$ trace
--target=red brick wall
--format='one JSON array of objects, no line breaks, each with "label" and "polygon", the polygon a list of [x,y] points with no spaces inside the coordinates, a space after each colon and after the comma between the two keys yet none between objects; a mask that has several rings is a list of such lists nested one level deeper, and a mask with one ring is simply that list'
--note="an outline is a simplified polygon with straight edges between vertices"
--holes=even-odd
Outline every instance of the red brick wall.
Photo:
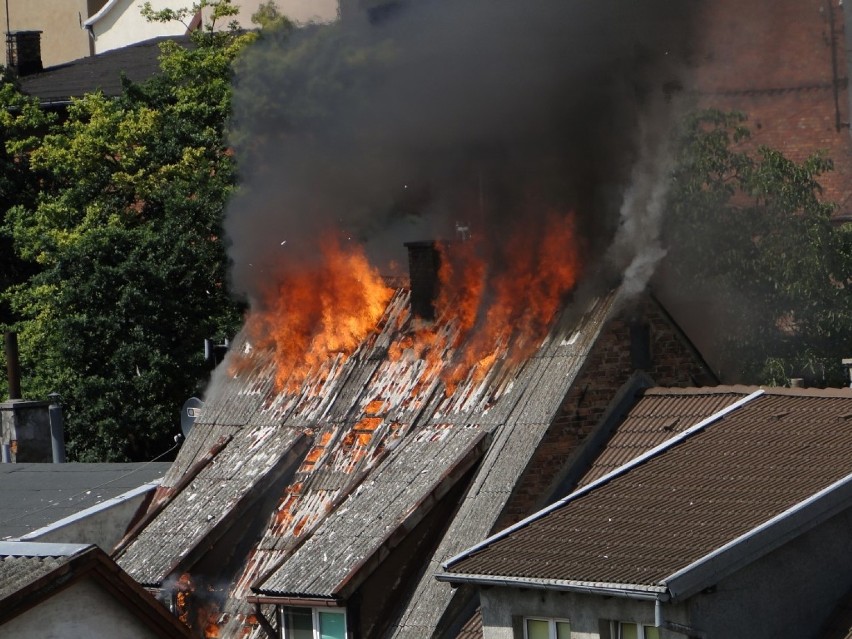
[{"label": "red brick wall", "polygon": [[[706,0],[702,3],[701,30],[696,53],[695,85],[701,106],[746,112],[754,143],[780,149],[789,158],[799,161],[818,150],[825,150],[835,163],[835,170],[821,178],[825,198],[840,204],[838,213],[852,213],[852,139],[849,127],[850,120],[843,12],[837,0]],[[832,62],[832,47],[836,58],[836,69]]]},{"label": "red brick wall", "polygon": [[635,370],[631,364],[630,337],[630,324],[632,320],[646,321],[649,326],[651,365],[647,372],[657,385],[684,387],[710,383],[714,381],[702,360],[667,316],[655,302],[647,299],[638,309],[631,309],[608,323],[592,350],[576,381],[562,403],[561,409],[548,430],[530,464],[520,480],[496,529],[501,529],[534,512],[545,505],[551,496],[554,484],[562,475],[573,454],[598,424],[618,391],[628,380]]}]

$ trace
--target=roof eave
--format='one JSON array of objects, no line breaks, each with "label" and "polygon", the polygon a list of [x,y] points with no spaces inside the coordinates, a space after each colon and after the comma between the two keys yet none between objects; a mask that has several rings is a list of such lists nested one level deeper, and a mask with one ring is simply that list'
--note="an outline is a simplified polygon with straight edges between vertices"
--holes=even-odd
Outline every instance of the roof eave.
[{"label": "roof eave", "polygon": [[447,582],[453,585],[495,586],[558,591],[652,601],[669,601],[668,589],[664,586],[656,585],[629,584],[550,579],[539,579],[503,576],[449,573],[435,573],[435,578],[439,581]]},{"label": "roof eave", "polygon": [[668,589],[673,600],[684,600],[713,585],[725,577],[750,564],[795,538],[809,531],[852,505],[852,473],[804,500],[674,573],[661,581]]}]

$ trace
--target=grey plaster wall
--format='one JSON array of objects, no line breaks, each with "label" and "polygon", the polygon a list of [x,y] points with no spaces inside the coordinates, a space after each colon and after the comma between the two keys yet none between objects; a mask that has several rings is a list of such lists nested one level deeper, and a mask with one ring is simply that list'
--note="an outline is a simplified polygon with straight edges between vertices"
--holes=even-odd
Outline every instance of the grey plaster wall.
[{"label": "grey plaster wall", "polygon": [[689,614],[695,627],[706,631],[709,637],[753,639],[784,637],[815,637],[838,601],[852,587],[852,512],[846,511],[751,564],[745,569],[719,582],[712,591],[694,596],[689,603]]},{"label": "grey plaster wall", "polygon": [[[614,620],[649,625],[654,625],[654,602],[623,598],[607,597],[568,592],[493,587],[479,590],[484,630],[483,639],[522,639],[523,634],[516,636],[513,627],[515,617],[531,616],[566,619],[571,623],[572,639],[599,639],[602,620]],[[684,624],[686,611],[683,606],[671,605],[665,608],[667,620]],[[661,636],[667,639],[682,639],[681,635],[662,631]]]},{"label": "grey plaster wall", "polygon": [[[775,639],[779,637],[815,638],[840,599],[852,586],[852,512],[846,511],[731,575],[720,579],[714,586],[682,603],[663,604],[663,614],[666,621],[687,625],[706,634],[707,639]],[[485,639],[519,639],[513,632],[513,616],[537,616],[569,619],[572,626],[572,639],[597,639],[600,635],[600,620],[607,619],[654,625],[654,602],[574,593],[493,587],[480,590]],[[663,630],[661,637],[682,639],[683,635]]]},{"label": "grey plaster wall", "polygon": [[126,610],[98,584],[86,579],[76,583],[0,626],[0,636],[18,639],[66,639],[74,637],[90,639],[154,639],[159,635]]}]

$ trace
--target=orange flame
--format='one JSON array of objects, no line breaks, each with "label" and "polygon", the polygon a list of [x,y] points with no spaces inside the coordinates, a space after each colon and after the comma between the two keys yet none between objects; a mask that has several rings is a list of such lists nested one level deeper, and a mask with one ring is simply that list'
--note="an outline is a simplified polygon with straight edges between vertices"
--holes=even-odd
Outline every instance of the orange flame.
[{"label": "orange flame", "polygon": [[267,307],[250,315],[247,325],[251,336],[262,347],[274,347],[277,360],[276,387],[295,392],[313,371],[319,370],[332,354],[340,353],[347,356],[374,330],[392,293],[359,247],[349,246],[344,248],[335,238],[324,241],[320,248],[321,260],[310,264],[285,263],[279,276],[268,283],[269,287],[262,299]]},{"label": "orange flame", "polygon": [[581,268],[573,215],[560,215],[554,212],[548,215],[545,225],[537,232],[518,232],[512,235],[513,241],[496,247],[496,254],[492,253],[488,263],[479,256],[487,251],[477,240],[442,249],[441,290],[437,304],[439,313],[446,313],[457,307],[460,332],[458,341],[460,346],[453,365],[445,370],[442,375],[448,394],[469,374],[477,382],[488,372],[502,349],[511,362],[521,362],[542,342],[565,297],[575,286]]},{"label": "orange flame", "polygon": [[[566,296],[574,287],[581,267],[573,214],[552,213],[546,217],[546,225],[505,230],[511,241],[490,245],[480,239],[438,246],[442,256],[439,276],[440,286],[435,305],[439,321],[434,324],[418,324],[413,332],[391,343],[387,355],[394,361],[407,351],[425,362],[421,380],[429,380],[439,375],[449,396],[464,379],[480,382],[500,359],[519,363],[539,346]],[[273,348],[276,354],[276,388],[296,392],[309,376],[327,374],[329,359],[335,355],[349,356],[367,336],[375,332],[392,292],[358,246],[344,245],[333,239],[323,242],[318,261],[306,264],[284,263],[279,277],[267,283],[262,309],[255,309],[246,322],[251,337],[261,348]],[[453,324],[453,331],[436,331],[436,327]],[[451,361],[444,361],[451,352]]]}]

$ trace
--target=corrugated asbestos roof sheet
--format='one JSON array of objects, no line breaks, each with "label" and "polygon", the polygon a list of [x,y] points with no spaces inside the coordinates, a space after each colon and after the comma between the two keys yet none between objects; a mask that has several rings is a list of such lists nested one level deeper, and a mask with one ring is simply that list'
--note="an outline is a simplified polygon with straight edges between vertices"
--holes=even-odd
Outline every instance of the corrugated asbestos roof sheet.
[{"label": "corrugated asbestos roof sheet", "polygon": [[493,529],[510,496],[518,478],[526,467],[588,355],[609,315],[617,305],[617,296],[613,294],[596,301],[582,317],[567,318],[524,365],[514,382],[512,400],[501,407],[501,416],[494,433],[494,439],[474,479],[471,487],[400,618],[393,625],[392,636],[418,638],[432,635],[452,598],[453,590],[449,584],[433,579],[442,562],[487,536]]},{"label": "corrugated asbestos roof sheet", "polygon": [[[331,595],[350,586],[393,531],[411,524],[430,507],[429,496],[457,473],[481,437],[493,440],[450,534],[451,545],[440,549],[441,560],[489,534],[511,492],[616,303],[615,293],[598,300],[583,313],[565,314],[534,354],[519,364],[510,364],[501,345],[487,369],[460,382],[448,393],[442,375],[452,357],[457,328],[440,320],[430,327],[439,345],[429,353],[419,353],[412,335],[418,328],[410,315],[408,290],[398,289],[373,333],[351,355],[333,355],[295,391],[278,391],[274,386],[274,365],[270,352],[256,348],[245,334],[236,340],[224,365],[220,366],[201,415],[159,490],[159,502],[169,504],[128,546],[118,563],[142,583],[160,583],[214,529],[207,517],[220,518],[261,476],[275,457],[284,455],[296,434],[304,434],[312,444],[286,487],[259,543],[253,548],[226,605],[232,624],[221,631],[223,637],[242,634],[241,613],[251,613],[244,600],[255,584],[271,591],[305,595]],[[421,588],[439,587],[438,599],[448,604],[450,595],[430,575],[423,578]],[[212,469],[233,485],[226,491],[220,490]],[[224,448],[206,468],[205,462],[224,442]],[[309,551],[321,544],[322,557]],[[440,617],[444,603],[433,607]],[[198,472],[187,488],[181,485]]]},{"label": "corrugated asbestos roof sheet", "polygon": [[[852,472],[852,390],[818,391],[772,390],[754,399],[616,477],[566,498],[560,507],[544,511],[527,524],[495,540],[477,552],[455,559],[447,572],[462,575],[502,576],[535,581],[601,583],[655,587],[678,571],[808,499]],[[707,402],[706,393],[672,391],[663,403],[658,392],[648,394],[637,405],[637,417],[656,404]]]},{"label": "corrugated asbestos roof sheet", "polygon": [[[31,583],[51,573],[71,561],[73,557],[85,552],[91,546],[78,546],[76,550],[69,552],[58,552],[54,554],[23,554],[16,551],[8,550],[0,551],[0,601]],[[61,549],[60,545],[55,544],[43,545]],[[70,545],[65,545],[70,549]]]},{"label": "corrugated asbestos roof sheet", "polygon": [[398,529],[411,530],[440,496],[438,492],[448,490],[464,471],[472,465],[481,454],[474,447],[483,440],[483,430],[476,426],[460,427],[447,424],[426,427],[394,450],[357,490],[341,503],[296,552],[257,589],[264,594],[328,597],[340,596],[345,588],[351,591],[358,570],[382,549],[389,549]]},{"label": "corrugated asbestos roof sheet", "polygon": [[148,585],[159,585],[210,534],[236,517],[249,505],[244,501],[255,487],[288,461],[288,453],[302,437],[301,432],[271,427],[243,431],[227,444],[222,452],[203,467],[194,479],[168,502],[166,506],[119,556],[116,561],[140,583]]}]

